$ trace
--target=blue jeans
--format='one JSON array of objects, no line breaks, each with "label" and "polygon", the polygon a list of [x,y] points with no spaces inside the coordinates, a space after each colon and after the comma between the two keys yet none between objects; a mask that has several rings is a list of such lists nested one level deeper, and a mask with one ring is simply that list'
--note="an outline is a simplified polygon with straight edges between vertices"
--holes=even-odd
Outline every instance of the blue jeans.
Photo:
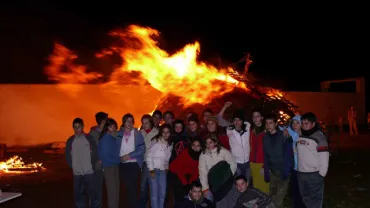
[{"label": "blue jeans", "polygon": [[164,206],[165,199],[166,195],[166,184],[167,186],[166,172],[163,170],[161,170],[155,169],[155,175],[154,177],[150,176],[149,179],[150,192],[151,206],[153,208],[163,208]]},{"label": "blue jeans", "polygon": [[148,182],[149,178],[149,171],[147,167],[146,162],[144,162],[142,169],[141,175],[140,190],[140,199],[139,203],[141,208],[145,208],[147,207],[148,199],[148,192],[149,186]]},{"label": "blue jeans", "polygon": [[74,175],[73,177],[73,181],[75,204],[75,208],[83,208],[87,207],[86,204],[85,194],[86,192],[89,199],[89,200],[91,208],[97,208],[99,207],[98,202],[96,197],[96,193],[94,189],[94,178],[93,174],[89,174],[87,175]]},{"label": "blue jeans", "polygon": [[236,175],[242,175],[246,177],[249,183],[251,182],[250,164],[250,163],[251,162],[248,162],[244,163],[237,163],[237,166]]}]

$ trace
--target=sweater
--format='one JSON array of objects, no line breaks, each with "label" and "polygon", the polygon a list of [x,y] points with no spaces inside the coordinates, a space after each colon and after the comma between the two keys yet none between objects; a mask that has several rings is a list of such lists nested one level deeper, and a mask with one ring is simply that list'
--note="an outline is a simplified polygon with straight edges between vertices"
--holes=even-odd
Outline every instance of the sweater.
[{"label": "sweater", "polygon": [[171,136],[171,140],[173,144],[173,147],[170,160],[170,164],[174,159],[175,161],[176,157],[180,155],[182,151],[188,147],[188,143],[186,131],[184,131],[179,134],[180,133],[175,133],[172,135]]},{"label": "sweater", "polygon": [[170,164],[169,168],[172,173],[176,174],[179,179],[184,186],[189,184],[193,182],[194,181],[198,180],[199,176],[199,168],[198,170],[199,162],[199,157],[198,160],[192,158],[190,155],[189,151],[190,149],[188,148],[181,152],[179,156],[174,160]]},{"label": "sweater", "polygon": [[272,203],[272,198],[264,193],[256,189],[248,187],[249,188],[238,197],[235,205],[234,208],[238,208],[253,207],[258,204],[258,208],[264,208],[268,205]]},{"label": "sweater", "polygon": [[[94,166],[98,160],[98,152],[96,143],[94,139],[91,135],[87,134],[85,134],[85,136],[88,142],[90,151],[90,158],[85,162],[91,163],[92,167],[94,167]],[[65,151],[66,159],[67,163],[70,168],[73,168],[72,153],[72,145],[75,139],[75,134],[68,139],[66,143],[66,147]]]},{"label": "sweater", "polygon": [[115,137],[111,135],[107,132],[100,140],[98,148],[99,158],[100,161],[101,159],[101,164],[103,168],[118,165],[121,161],[120,162],[119,151],[120,151],[119,140]]}]

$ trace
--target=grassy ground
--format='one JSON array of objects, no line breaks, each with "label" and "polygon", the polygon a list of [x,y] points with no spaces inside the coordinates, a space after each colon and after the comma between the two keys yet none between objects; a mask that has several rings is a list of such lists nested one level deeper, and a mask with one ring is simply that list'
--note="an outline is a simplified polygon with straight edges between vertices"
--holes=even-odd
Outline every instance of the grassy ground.
[{"label": "grassy ground", "polygon": [[[0,188],[4,191],[22,192],[23,196],[1,205],[1,207],[7,208],[30,207],[49,207],[60,208],[73,207],[72,178],[71,172],[65,162],[64,155],[57,155],[45,154],[39,149],[32,149],[28,152],[19,154],[26,161],[41,161],[47,169],[43,172],[26,175],[5,175],[0,173]],[[338,154],[334,153],[331,157],[329,171],[325,181],[325,188],[324,207],[340,207],[353,208],[370,207],[370,170],[369,166],[370,152],[370,136],[364,136],[360,137],[346,137],[341,139],[341,150]],[[287,199],[287,207],[290,207],[289,199]]]}]

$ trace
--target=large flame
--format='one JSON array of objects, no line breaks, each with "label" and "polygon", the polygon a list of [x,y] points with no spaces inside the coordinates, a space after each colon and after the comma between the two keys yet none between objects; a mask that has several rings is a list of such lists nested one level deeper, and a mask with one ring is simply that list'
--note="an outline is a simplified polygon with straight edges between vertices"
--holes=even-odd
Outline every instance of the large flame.
[{"label": "large flame", "polygon": [[[159,48],[157,41],[153,38],[159,37],[159,31],[149,28],[145,28],[133,25],[127,28],[127,30],[110,32],[110,35],[119,38],[122,44],[121,48],[116,46],[103,51],[103,53],[97,54],[97,57],[102,57],[107,54],[118,52],[123,60],[123,64],[118,68],[118,72],[128,73],[133,71],[140,72],[142,82],[149,82],[151,86],[165,94],[173,94],[182,98],[182,103],[188,105],[196,103],[200,103],[204,104],[210,102],[215,96],[219,96],[232,90],[237,86],[239,82],[226,73],[230,69],[218,69],[213,66],[197,60],[198,55],[200,51],[200,46],[198,42],[186,45],[183,49],[172,55]],[[111,77],[114,82],[117,77]]]},{"label": "large flame", "polygon": [[0,172],[9,173],[23,173],[28,172],[26,173],[33,172],[37,172],[41,170],[45,169],[42,165],[42,163],[38,163],[34,162],[35,163],[25,164],[20,156],[14,156],[4,162],[0,162]]},{"label": "large flame", "polygon": [[[156,39],[159,35],[159,31],[149,28],[132,25],[124,30],[116,30],[109,34],[117,39],[119,43],[106,49],[96,55],[97,58],[103,58],[109,55],[115,54],[119,54],[123,61],[121,66],[117,67],[111,75],[109,81],[100,86],[116,86],[121,83],[134,83],[139,86],[143,86],[149,84],[158,91],[162,92],[162,97],[171,94],[181,97],[180,102],[186,106],[197,103],[203,104],[207,104],[214,98],[231,91],[236,87],[249,91],[244,82],[239,82],[235,79],[230,74],[236,75],[243,78],[246,74],[240,75],[233,68],[225,68],[219,69],[213,66],[197,60],[200,50],[200,44],[196,42],[188,45],[172,55],[160,48]],[[74,53],[60,44],[55,44],[55,48],[50,58],[50,65],[45,68],[46,72],[50,79],[65,84],[87,83],[92,80],[96,80],[102,77],[102,74],[94,72],[87,72],[87,67],[78,65],[72,62],[78,57]],[[269,96],[279,100],[282,96],[282,92],[275,90],[267,90]],[[74,87],[70,86],[67,90],[69,93]],[[252,62],[247,60],[246,68]],[[153,108],[147,110],[150,112]],[[247,73],[247,68],[244,73]]]}]

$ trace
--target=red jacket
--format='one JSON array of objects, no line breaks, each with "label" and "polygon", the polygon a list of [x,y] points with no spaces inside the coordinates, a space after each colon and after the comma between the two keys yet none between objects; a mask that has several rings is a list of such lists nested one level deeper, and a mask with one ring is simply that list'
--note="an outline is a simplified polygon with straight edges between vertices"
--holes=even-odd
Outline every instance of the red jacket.
[{"label": "red jacket", "polygon": [[226,135],[220,135],[219,138],[219,140],[221,144],[225,149],[230,150],[230,148],[229,137]]},{"label": "red jacket", "polygon": [[169,167],[169,169],[172,173],[176,174],[179,179],[183,185],[187,185],[199,179],[199,171],[198,167],[199,163],[199,160],[195,160],[190,156],[188,148],[186,148],[175,158],[172,162]]},{"label": "red jacket", "polygon": [[256,136],[255,131],[251,129],[250,140],[250,150],[251,148],[250,155],[250,162],[257,163],[264,163],[264,157],[263,142],[263,138],[265,134],[265,132],[261,132],[257,135]]}]

